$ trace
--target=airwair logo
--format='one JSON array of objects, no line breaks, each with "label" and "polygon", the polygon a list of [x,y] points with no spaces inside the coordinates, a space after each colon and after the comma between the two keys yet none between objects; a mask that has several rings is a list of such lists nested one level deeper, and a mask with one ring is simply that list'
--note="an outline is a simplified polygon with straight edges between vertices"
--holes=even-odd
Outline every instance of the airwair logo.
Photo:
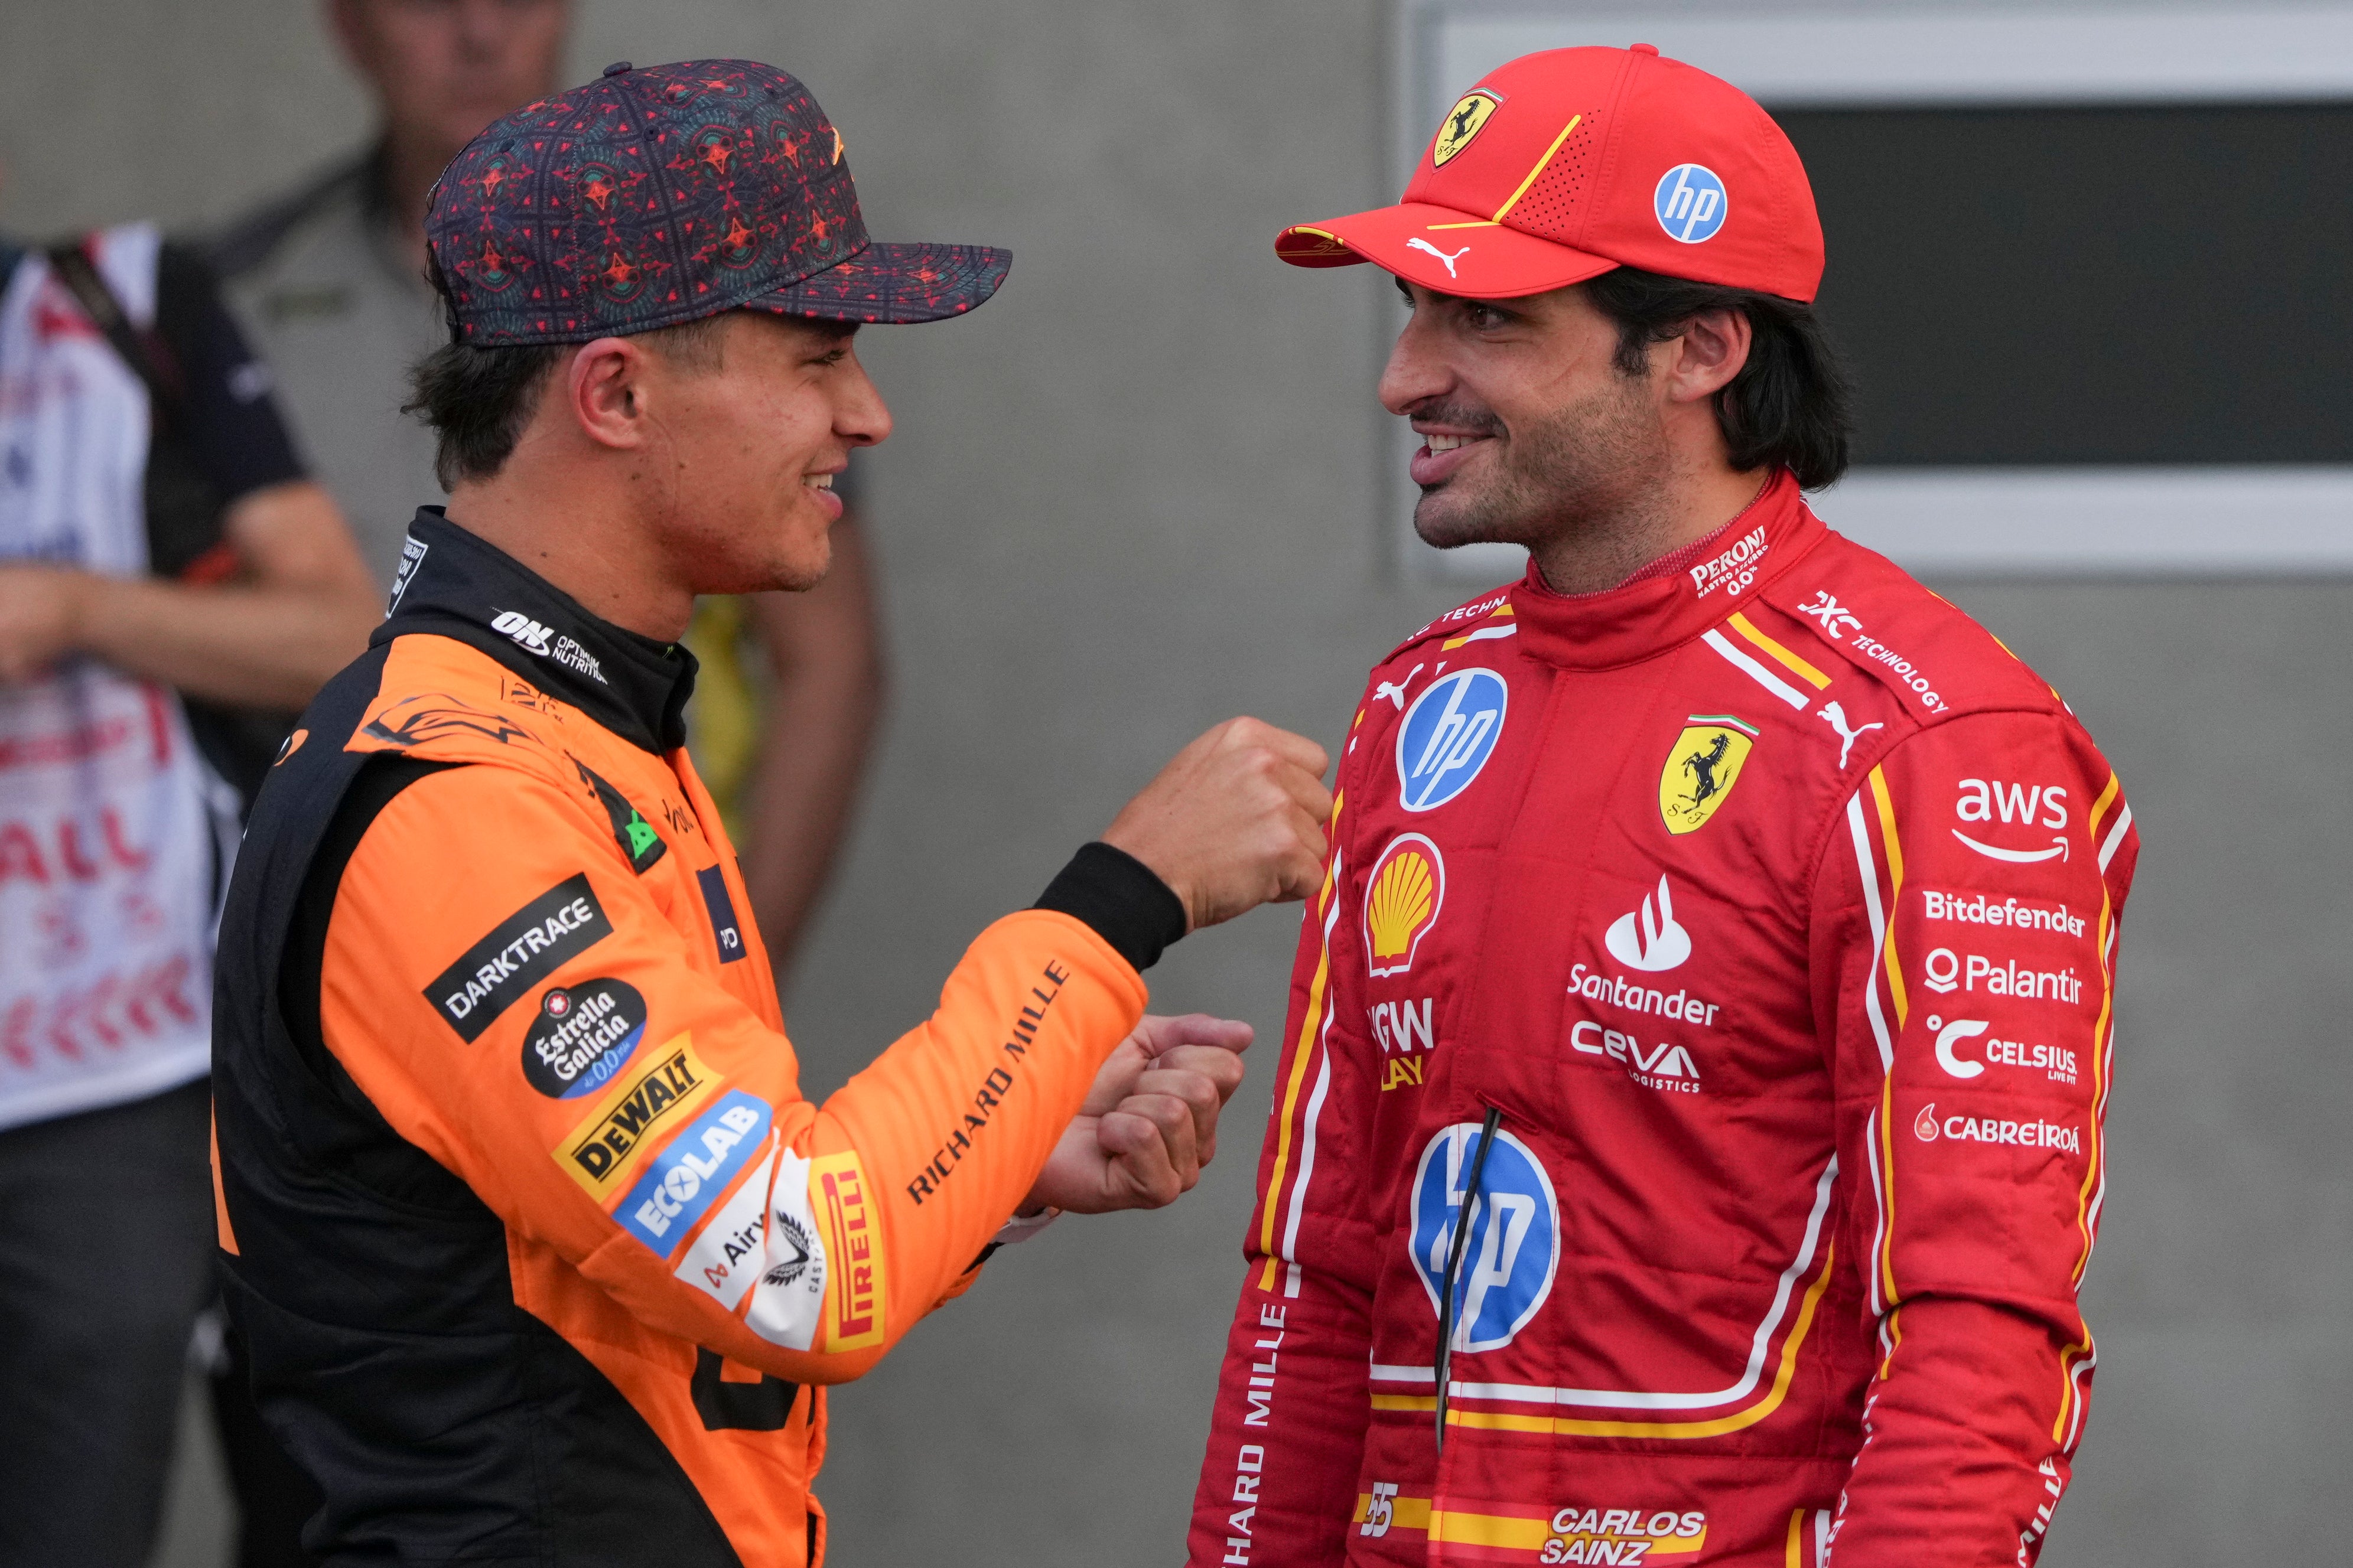
[{"label": "airwair logo", "polygon": [[1659,805],[1663,822],[1671,835],[1684,835],[1703,827],[1731,794],[1759,733],[1754,727],[1731,715],[1692,715],[1672,745],[1662,766],[1659,787]]},{"label": "airwair logo", "polygon": [[552,1153],[557,1163],[593,1197],[602,1203],[633,1163],[633,1158],[655,1129],[662,1128],[707,1100],[721,1080],[692,1052],[690,1036],[682,1033],[659,1049],[648,1068],[622,1082]]}]

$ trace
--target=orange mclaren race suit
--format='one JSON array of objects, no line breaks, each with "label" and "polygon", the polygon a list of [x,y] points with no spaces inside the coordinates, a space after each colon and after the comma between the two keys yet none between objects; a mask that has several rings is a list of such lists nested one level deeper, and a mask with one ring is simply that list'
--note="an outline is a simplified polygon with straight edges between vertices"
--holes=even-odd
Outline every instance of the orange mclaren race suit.
[{"label": "orange mclaren race suit", "polygon": [[808,1489],[824,1451],[824,1386],[859,1376],[933,1307],[962,1290],[1146,999],[1138,971],[1184,929],[1181,904],[1139,864],[1100,844],[1082,849],[1034,910],[1008,915],[978,936],[947,980],[938,1010],[822,1106],[805,1102],[733,854],[684,750],[678,717],[691,687],[691,657],[603,622],[501,553],[428,510],[415,523],[389,620],[311,709],[258,800],[223,925],[215,1074],[220,1237],[229,1307],[249,1344],[259,1405],[280,1440],[325,1492],[304,1542],[324,1562],[527,1562],[536,1564],[798,1564],[822,1555],[822,1517]]},{"label": "orange mclaren race suit", "polygon": [[1303,932],[1248,1256],[1189,1541],[1195,1568],[1335,1563],[1985,1564],[2031,1562],[2069,1476],[2094,1355],[2075,1300],[2101,1207],[2116,938],[2137,847],[2118,781],[2061,700],[1984,630],[1880,557],[1826,531],[1785,472],[1731,526],[1614,591],[1565,598],[1530,578],[1440,617],[1375,669],[1343,759],[1330,876]]}]

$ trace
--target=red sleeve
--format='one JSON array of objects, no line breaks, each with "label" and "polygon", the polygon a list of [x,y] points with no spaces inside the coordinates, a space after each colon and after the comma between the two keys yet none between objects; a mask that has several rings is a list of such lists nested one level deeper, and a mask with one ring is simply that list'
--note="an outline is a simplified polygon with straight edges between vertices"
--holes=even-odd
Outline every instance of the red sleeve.
[{"label": "red sleeve", "polygon": [[2101,1126],[2110,1081],[2116,931],[2137,848],[2117,780],[2079,729],[2059,714],[1999,713],[1957,719],[1912,738],[1862,779],[1825,846],[1813,945],[1818,1005],[1837,1019],[1832,1045],[1841,1165],[1858,1175],[1839,1247],[1859,1273],[1880,1356],[1864,1410],[1865,1437],[1840,1503],[1831,1541],[1838,1568],[2032,1563],[2070,1473],[2096,1354],[2076,1303],[2105,1194]]},{"label": "red sleeve", "polygon": [[1365,1031],[1358,943],[1344,940],[1350,873],[1342,830],[1345,783],[1335,807],[1332,858],[1324,887],[1303,922],[1270,1123],[1261,1158],[1257,1204],[1244,1247],[1247,1269],[1229,1339],[1188,1541],[1190,1563],[1268,1568],[1337,1562],[1351,1521],[1370,1405],[1367,1375],[1373,1248],[1365,1181],[1342,1179],[1339,1173],[1365,1171],[1377,1088]]}]

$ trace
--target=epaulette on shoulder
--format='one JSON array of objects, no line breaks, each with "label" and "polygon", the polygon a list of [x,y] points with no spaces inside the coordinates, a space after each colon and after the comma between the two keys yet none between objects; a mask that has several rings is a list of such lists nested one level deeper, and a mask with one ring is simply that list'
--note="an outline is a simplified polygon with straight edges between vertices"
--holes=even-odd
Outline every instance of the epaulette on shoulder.
[{"label": "epaulette on shoulder", "polygon": [[1918,582],[1888,559],[1833,532],[1796,567],[1775,580],[1760,593],[1765,603],[1792,617],[1847,662],[1889,689],[1924,722],[1938,721],[1973,710],[2065,707],[2058,693],[2003,644],[1960,608]]},{"label": "epaulette on shoulder", "polygon": [[1511,624],[1515,613],[1508,597],[1509,584],[1492,590],[1431,620],[1390,650],[1380,662],[1384,664],[1410,649],[1437,637],[1443,639],[1442,646],[1451,648],[1473,641],[1511,635]]}]

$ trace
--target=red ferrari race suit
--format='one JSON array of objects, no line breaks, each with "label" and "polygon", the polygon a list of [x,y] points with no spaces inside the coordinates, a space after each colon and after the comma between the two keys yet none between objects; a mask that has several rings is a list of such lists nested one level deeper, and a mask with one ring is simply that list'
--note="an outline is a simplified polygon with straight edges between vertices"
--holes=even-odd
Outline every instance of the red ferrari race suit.
[{"label": "red ferrari race suit", "polygon": [[1377,1563],[1991,1564],[2032,1562],[2069,1475],[2095,1354],[2076,1302],[2101,1209],[2116,932],[2137,849],[2119,782],[2063,700],[1985,631],[1882,558],[1825,530],[1784,472],[1733,525],[1614,591],[1564,598],[1530,577],[1440,618],[1377,668],[1345,746],[1328,879],[1303,931],[1247,1260],[1189,1540],[1196,1568]]}]

